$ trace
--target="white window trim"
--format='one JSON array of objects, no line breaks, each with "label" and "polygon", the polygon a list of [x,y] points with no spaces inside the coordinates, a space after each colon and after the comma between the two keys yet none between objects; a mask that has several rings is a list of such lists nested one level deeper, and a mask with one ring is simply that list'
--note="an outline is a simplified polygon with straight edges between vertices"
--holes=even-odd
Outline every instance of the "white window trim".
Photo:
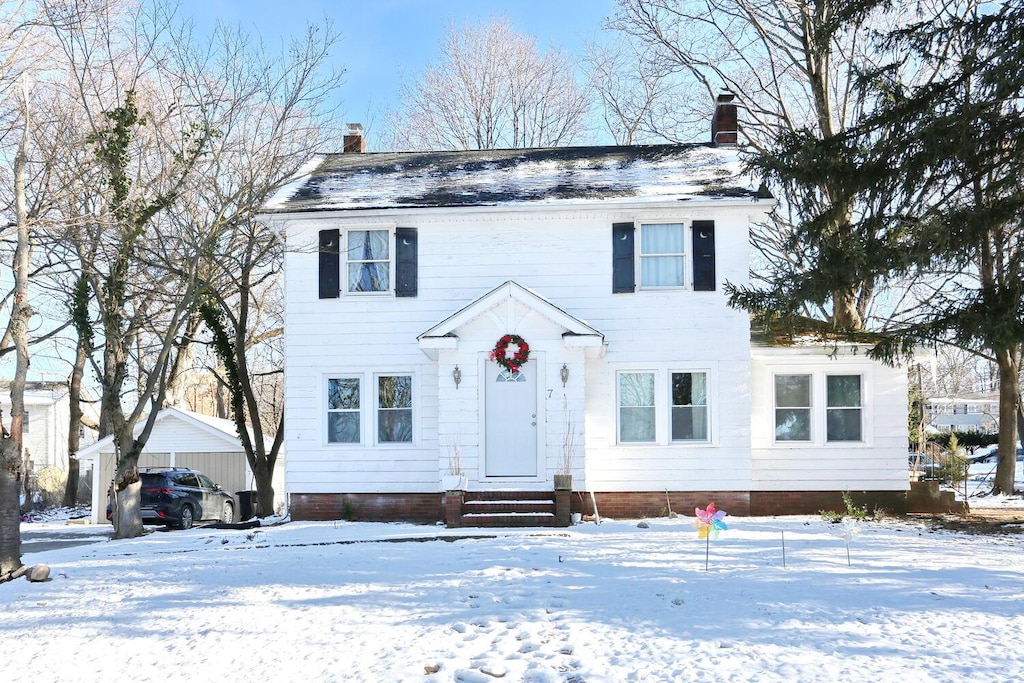
[{"label": "white window trim", "polygon": [[[681,365],[638,366],[624,365],[614,368],[614,388],[613,406],[615,446],[627,448],[642,448],[700,449],[719,446],[718,423],[719,408],[717,363],[691,366]],[[687,440],[673,441],[671,437],[671,420],[672,398],[671,374],[682,373],[705,373],[707,377],[707,398],[708,440]],[[621,441],[620,436],[620,415],[619,376],[624,373],[650,373],[655,375],[655,441]]]},{"label": "white window trim", "polygon": [[[873,426],[873,378],[870,369],[863,366],[835,365],[814,365],[797,369],[790,367],[776,367],[771,369],[767,400],[770,412],[769,428],[772,447],[799,449],[817,448],[834,449],[871,447],[874,439]],[[789,441],[776,439],[775,428],[775,378],[781,375],[811,375],[811,441]],[[861,379],[861,441],[828,441],[827,436],[827,376],[859,375]]]},{"label": "white window trim", "polygon": [[[339,248],[340,256],[339,272],[341,295],[347,297],[395,297],[396,259],[395,253],[396,243],[396,224],[369,224],[367,225],[353,225],[340,228]],[[364,292],[349,291],[348,268],[350,262],[348,258],[348,241],[350,232],[360,232],[361,231],[387,231],[389,243],[389,280],[387,289],[382,291]]]},{"label": "white window trim", "polygon": [[[413,371],[395,370],[397,371],[375,372],[372,376],[372,430],[371,434],[374,447],[385,449],[405,448],[414,447],[418,443],[417,412],[418,380],[416,375]],[[379,400],[379,377],[395,377],[397,376],[408,376],[411,380],[411,426],[412,432],[410,441],[404,442],[380,442],[379,437],[379,417],[380,413]]]},{"label": "white window trim", "polygon": [[[692,221],[675,219],[660,219],[656,220],[638,220],[634,222],[637,234],[634,258],[637,290],[650,292],[688,290],[693,290],[692,276]],[[680,224],[683,229],[683,250],[681,254],[683,264],[682,279],[682,285],[658,286],[643,285],[643,241],[642,234],[644,226],[663,225],[671,225]]]}]

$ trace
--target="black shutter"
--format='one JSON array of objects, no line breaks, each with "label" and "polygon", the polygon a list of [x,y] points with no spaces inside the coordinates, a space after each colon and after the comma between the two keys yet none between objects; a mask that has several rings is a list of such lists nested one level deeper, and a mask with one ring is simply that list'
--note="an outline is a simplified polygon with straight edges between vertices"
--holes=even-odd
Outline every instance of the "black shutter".
[{"label": "black shutter", "polygon": [[635,274],[634,241],[635,229],[633,223],[614,223],[613,228],[613,293],[635,292]]},{"label": "black shutter", "polygon": [[320,230],[319,235],[319,299],[338,298],[340,291],[340,232],[337,228],[332,230]]},{"label": "black shutter", "polygon": [[418,247],[417,228],[396,228],[396,276],[395,293],[396,297],[417,297]]},{"label": "black shutter", "polygon": [[702,220],[693,222],[692,227],[693,259],[693,291],[716,291],[715,244],[715,230],[714,221]]}]

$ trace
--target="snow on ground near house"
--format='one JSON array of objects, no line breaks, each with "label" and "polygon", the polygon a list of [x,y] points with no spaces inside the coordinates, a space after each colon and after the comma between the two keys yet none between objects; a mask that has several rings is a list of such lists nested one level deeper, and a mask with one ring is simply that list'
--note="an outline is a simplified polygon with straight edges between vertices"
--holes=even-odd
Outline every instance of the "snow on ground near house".
[{"label": "snow on ground near house", "polygon": [[974,535],[932,529],[927,523],[902,520],[863,523],[850,543],[850,567],[841,525],[830,525],[815,517],[727,518],[730,528],[710,544],[709,570],[705,572],[705,550],[688,517],[650,520],[646,530],[633,521],[608,521],[560,530],[458,530],[401,524],[294,523],[248,531],[195,529],[35,553],[26,546],[23,561],[52,567],[52,582],[33,584],[23,580],[0,584],[0,628],[5,646],[3,681],[165,680],[360,681],[512,681],[999,681],[1024,679],[1024,534]]}]

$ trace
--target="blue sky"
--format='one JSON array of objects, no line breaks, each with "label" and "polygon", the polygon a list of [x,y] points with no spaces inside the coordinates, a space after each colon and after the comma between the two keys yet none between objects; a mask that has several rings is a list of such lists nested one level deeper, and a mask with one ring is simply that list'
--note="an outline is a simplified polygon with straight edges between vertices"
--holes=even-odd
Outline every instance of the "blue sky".
[{"label": "blue sky", "polygon": [[303,31],[307,23],[331,19],[343,35],[336,57],[336,65],[346,69],[341,111],[345,122],[369,122],[368,113],[374,112],[379,125],[384,110],[392,108],[403,74],[411,76],[436,59],[437,48],[449,21],[477,23],[491,16],[506,16],[518,31],[535,37],[541,47],[557,46],[574,55],[581,55],[584,42],[594,38],[616,5],[613,0],[289,0],[181,0],[181,16],[192,18],[200,31],[207,30],[218,20],[256,30],[271,47]]}]

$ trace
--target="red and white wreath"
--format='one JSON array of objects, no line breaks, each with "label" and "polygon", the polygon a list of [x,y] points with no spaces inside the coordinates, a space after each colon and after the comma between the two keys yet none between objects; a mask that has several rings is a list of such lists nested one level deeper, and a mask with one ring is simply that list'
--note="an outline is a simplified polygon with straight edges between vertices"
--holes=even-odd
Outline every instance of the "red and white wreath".
[{"label": "red and white wreath", "polygon": [[[518,372],[521,366],[528,362],[530,348],[526,341],[520,336],[515,334],[505,334],[498,341],[489,357],[511,373]],[[516,345],[516,350],[510,356],[509,351],[509,345]]]}]

